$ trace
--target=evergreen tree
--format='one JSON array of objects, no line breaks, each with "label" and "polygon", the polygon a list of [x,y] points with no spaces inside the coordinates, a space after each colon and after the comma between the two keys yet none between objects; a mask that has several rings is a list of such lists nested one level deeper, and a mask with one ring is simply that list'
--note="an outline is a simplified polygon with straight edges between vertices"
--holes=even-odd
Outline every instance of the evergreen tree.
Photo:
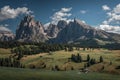
[{"label": "evergreen tree", "polygon": [[100,63],[103,62],[103,57],[101,55],[99,61]]},{"label": "evergreen tree", "polygon": [[92,65],[96,63],[96,60],[95,59],[91,59],[90,62],[91,66]]},{"label": "evergreen tree", "polygon": [[73,51],[73,47],[71,46],[69,46],[68,49],[68,51]]},{"label": "evergreen tree", "polygon": [[87,67],[90,67],[91,63],[90,65],[90,62],[87,62]]},{"label": "evergreen tree", "polygon": [[59,65],[55,65],[55,70],[59,71],[60,70],[58,66]]},{"label": "evergreen tree", "polygon": [[77,57],[77,62],[82,62],[82,58],[79,54],[78,52]]},{"label": "evergreen tree", "polygon": [[90,57],[88,53],[87,58],[87,62],[90,61]]}]

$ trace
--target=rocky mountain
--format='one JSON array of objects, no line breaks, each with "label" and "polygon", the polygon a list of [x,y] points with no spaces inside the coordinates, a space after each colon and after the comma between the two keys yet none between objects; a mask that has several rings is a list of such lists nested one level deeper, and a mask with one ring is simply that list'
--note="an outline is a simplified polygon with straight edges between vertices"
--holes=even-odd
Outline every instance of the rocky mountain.
[{"label": "rocky mountain", "polygon": [[10,41],[14,40],[15,36],[12,32],[8,31],[0,31],[0,41]]},{"label": "rocky mountain", "polygon": [[52,24],[51,24],[47,27],[49,28],[45,31],[49,37],[49,38],[53,38],[57,37],[57,33],[58,34],[60,30],[59,29],[56,25]]},{"label": "rocky mountain", "polygon": [[58,29],[60,30],[64,29],[67,25],[67,22],[63,20],[60,20],[57,25]]},{"label": "rocky mountain", "polygon": [[15,39],[19,41],[26,42],[43,42],[47,41],[53,43],[68,43],[81,44],[85,45],[85,44],[89,45],[93,45],[94,43],[94,45],[98,44],[103,45],[107,43],[113,43],[117,42],[120,43],[120,34],[110,33],[107,32],[102,30],[98,30],[88,25],[77,19],[73,19],[75,20],[68,23],[66,21],[62,20],[59,21],[57,25],[53,24],[50,24],[46,30],[45,31],[43,24],[38,21],[34,20],[34,18],[32,16],[28,15],[29,16],[25,16],[24,19],[20,22],[20,26],[19,24],[17,31],[16,29],[16,37]]},{"label": "rocky mountain", "polygon": [[57,25],[51,23],[50,25],[49,23],[49,25],[46,31],[45,31],[49,37],[50,38],[56,38],[59,32],[66,27],[67,23],[66,21],[62,20],[60,20]]},{"label": "rocky mountain", "polygon": [[41,23],[38,21],[34,20],[34,17],[33,17],[29,15],[27,16],[24,17],[24,18],[20,23],[17,30],[16,31],[16,40],[24,42],[44,42],[48,39],[45,32],[44,33],[44,29],[42,23]]},{"label": "rocky mountain", "polygon": [[74,43],[79,44],[87,41],[87,43],[92,43],[92,44],[96,42],[100,43],[101,45],[106,43],[119,42],[120,42],[120,36],[119,34],[109,33],[102,30],[97,30],[94,28],[86,24],[79,20],[75,19],[72,23],[71,21],[67,26],[66,24],[66,27],[59,32],[56,38],[51,40],[52,42],[59,43]]}]

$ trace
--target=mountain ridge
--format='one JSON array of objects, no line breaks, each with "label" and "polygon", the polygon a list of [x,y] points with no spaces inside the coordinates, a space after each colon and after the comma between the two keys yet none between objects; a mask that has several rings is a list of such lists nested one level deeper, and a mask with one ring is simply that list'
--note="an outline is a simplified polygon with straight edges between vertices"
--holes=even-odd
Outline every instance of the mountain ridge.
[{"label": "mountain ridge", "polygon": [[[118,37],[120,37],[120,36],[119,34],[109,33],[102,30],[97,30],[94,28],[86,24],[81,21],[74,19],[74,21],[69,23],[67,26],[68,27],[65,27],[59,34],[58,32],[58,37],[57,35],[56,39],[53,40],[53,42],[58,43],[73,43],[77,41],[83,40],[94,39],[95,38],[99,40],[99,39],[105,41],[111,42],[118,41],[120,40],[120,38],[119,39]],[[111,35],[111,34],[114,35],[118,36],[116,37],[118,38],[116,41]]]},{"label": "mountain ridge", "polygon": [[16,40],[23,42],[43,42],[47,40],[47,37],[44,31],[42,23],[38,21],[35,21],[33,17],[31,16],[25,16],[24,19],[20,22],[20,26],[19,24],[17,31],[16,29]]},{"label": "mountain ridge", "polygon": [[[16,34],[13,38],[11,35],[12,39],[10,40],[16,40],[22,42],[34,42],[38,43],[41,42],[58,43],[66,43],[70,44],[68,43],[80,44],[84,42],[86,42],[91,43],[91,46],[93,41],[94,43],[96,40],[96,43],[100,43],[101,46],[101,44],[112,43],[120,43],[120,34],[105,32],[107,31],[101,30],[95,29],[95,28],[88,25],[89,24],[84,23],[81,21],[77,19],[74,19],[74,21],[70,21],[68,24],[66,21],[62,20],[58,21],[58,23],[56,25],[51,23],[51,25],[50,23],[47,29],[44,29],[44,27],[42,23],[38,21],[35,20],[33,16],[29,15],[25,16],[21,21],[16,31]],[[4,40],[3,38],[2,40]],[[90,40],[91,42],[89,42]]]}]

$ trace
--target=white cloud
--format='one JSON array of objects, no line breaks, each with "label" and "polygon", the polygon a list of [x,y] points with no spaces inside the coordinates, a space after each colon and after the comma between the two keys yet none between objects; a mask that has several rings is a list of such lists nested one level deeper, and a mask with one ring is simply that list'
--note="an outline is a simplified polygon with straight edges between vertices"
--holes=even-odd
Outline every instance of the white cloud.
[{"label": "white cloud", "polygon": [[115,33],[119,33],[120,35],[120,26],[116,26],[108,25],[100,25],[99,29],[106,30],[104,31]]},{"label": "white cloud", "polygon": [[85,10],[81,10],[80,13],[84,14],[88,11]]},{"label": "white cloud", "polygon": [[72,8],[71,7],[69,8],[61,8],[61,10],[54,13],[52,17],[49,17],[52,19],[52,23],[57,24],[59,20],[71,21],[68,19],[66,19],[72,15],[70,12]]},{"label": "white cloud", "polygon": [[107,25],[108,23],[109,22],[105,20],[105,22],[104,20],[102,24]]},{"label": "white cloud", "polygon": [[113,8],[114,9],[109,12],[107,12],[108,18],[107,22],[110,23],[114,22],[115,23],[120,23],[120,4],[117,4],[119,5],[115,5],[117,6]]},{"label": "white cloud", "polygon": [[71,11],[72,8],[62,8],[61,11],[63,12],[67,12]]},{"label": "white cloud", "polygon": [[5,7],[1,8],[0,13],[0,21],[8,19],[12,19],[15,18],[20,14],[29,14],[33,12],[31,11],[26,7],[20,7],[22,8],[19,7],[15,9],[10,7],[11,6],[3,6]]},{"label": "white cloud", "polygon": [[108,5],[104,5],[103,4],[102,9],[106,11],[108,10],[111,10],[110,7],[106,6]]},{"label": "white cloud", "polygon": [[100,29],[104,30],[108,32],[119,33],[120,35],[120,4],[117,5],[112,9],[107,12],[106,11],[107,16],[108,16],[106,20],[103,21],[101,25],[99,25],[99,29]]},{"label": "white cloud", "polygon": [[114,9],[113,11],[116,13],[120,13],[120,4],[118,4]]},{"label": "white cloud", "polygon": [[[75,20],[73,19],[69,19],[69,18],[72,14],[69,12],[73,9],[71,7],[69,8],[60,8],[62,9],[54,13],[52,17],[49,17],[53,20],[52,21],[45,24],[44,25],[45,29],[47,29],[50,23],[55,24],[59,23],[58,22],[58,21],[63,20],[65,20],[67,23],[72,22]],[[81,22],[85,23],[87,22],[83,21]]]},{"label": "white cloud", "polygon": [[7,31],[11,32],[11,30],[6,27],[9,25],[6,24],[4,25],[0,25],[0,31]]}]

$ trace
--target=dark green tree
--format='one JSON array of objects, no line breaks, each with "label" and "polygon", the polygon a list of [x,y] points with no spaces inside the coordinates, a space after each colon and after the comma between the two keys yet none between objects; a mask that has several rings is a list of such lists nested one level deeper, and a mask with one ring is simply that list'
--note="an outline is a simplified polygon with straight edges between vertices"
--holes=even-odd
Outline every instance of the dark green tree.
[{"label": "dark green tree", "polygon": [[87,62],[90,61],[90,57],[88,53],[87,58]]},{"label": "dark green tree", "polygon": [[80,56],[78,52],[77,57],[77,62],[82,62],[82,59],[81,54]]},{"label": "dark green tree", "polygon": [[104,57],[100,56],[99,61],[100,63],[103,62],[103,58]]}]

